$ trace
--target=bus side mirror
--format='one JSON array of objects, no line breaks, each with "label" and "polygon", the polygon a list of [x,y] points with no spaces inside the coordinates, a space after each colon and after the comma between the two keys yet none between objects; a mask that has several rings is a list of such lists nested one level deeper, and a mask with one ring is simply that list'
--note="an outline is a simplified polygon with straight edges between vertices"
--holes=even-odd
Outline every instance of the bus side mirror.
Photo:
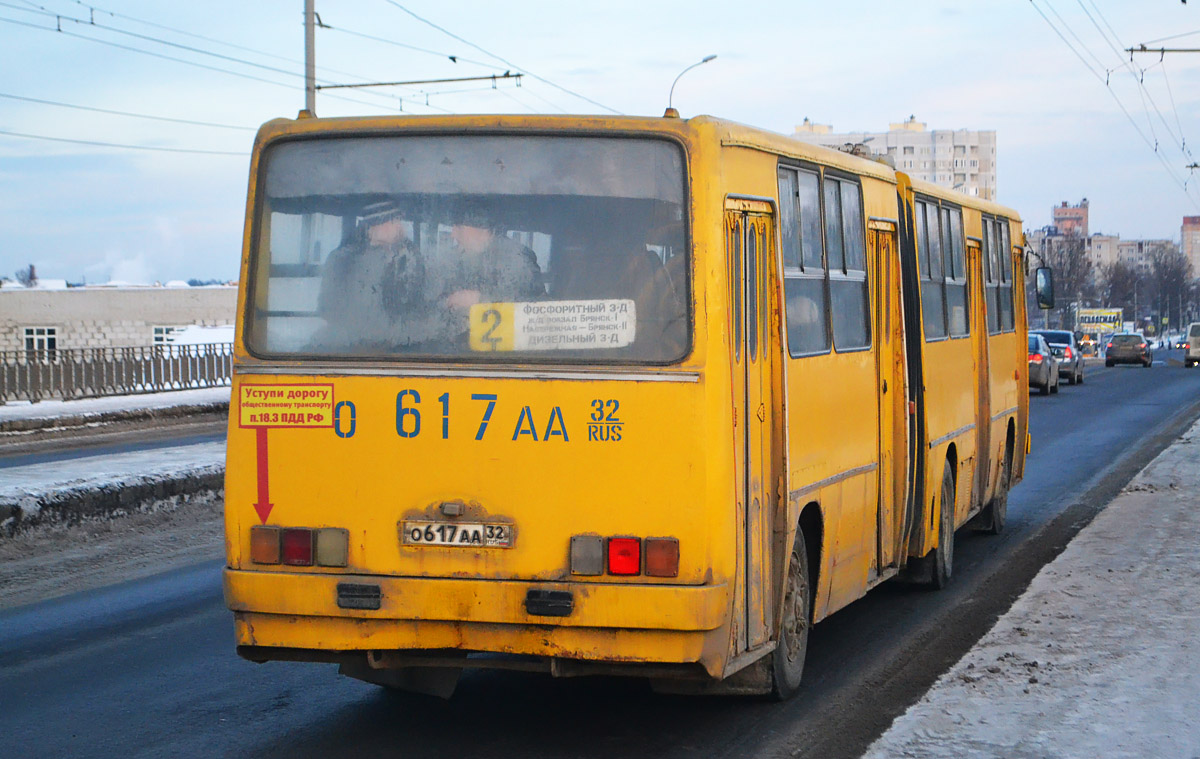
[{"label": "bus side mirror", "polygon": [[1039,309],[1053,309],[1055,305],[1054,288],[1052,270],[1048,267],[1038,267],[1035,272],[1035,288]]}]

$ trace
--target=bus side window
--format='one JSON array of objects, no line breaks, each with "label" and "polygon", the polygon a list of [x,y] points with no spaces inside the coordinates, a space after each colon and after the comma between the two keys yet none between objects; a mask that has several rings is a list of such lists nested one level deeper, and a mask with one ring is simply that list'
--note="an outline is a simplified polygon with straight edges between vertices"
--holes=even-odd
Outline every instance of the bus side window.
[{"label": "bus side window", "polygon": [[[789,353],[793,357],[829,352],[831,343],[827,320],[828,305],[821,230],[821,204],[818,174],[814,172],[781,167],[779,173],[782,250],[784,265],[785,308]],[[783,204],[790,204],[790,209],[783,209]]]}]

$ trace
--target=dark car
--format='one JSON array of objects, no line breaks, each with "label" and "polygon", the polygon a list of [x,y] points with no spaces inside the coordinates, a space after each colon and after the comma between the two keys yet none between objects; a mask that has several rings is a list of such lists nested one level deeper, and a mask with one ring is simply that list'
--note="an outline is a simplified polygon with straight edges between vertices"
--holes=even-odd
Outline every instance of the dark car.
[{"label": "dark car", "polygon": [[1084,381],[1084,370],[1083,351],[1077,342],[1074,332],[1062,330],[1031,330],[1030,334],[1039,334],[1044,337],[1060,366],[1060,373],[1065,375],[1071,386]]},{"label": "dark car", "polygon": [[1059,392],[1059,365],[1051,349],[1042,336],[1035,333],[1029,333],[1028,340],[1029,383],[1030,387],[1038,387],[1043,395]]},{"label": "dark car", "polygon": [[1106,346],[1105,359],[1105,365],[1110,367],[1120,363],[1129,363],[1140,364],[1149,369],[1153,362],[1153,353],[1147,340],[1142,334],[1134,333],[1119,333],[1112,336]]}]

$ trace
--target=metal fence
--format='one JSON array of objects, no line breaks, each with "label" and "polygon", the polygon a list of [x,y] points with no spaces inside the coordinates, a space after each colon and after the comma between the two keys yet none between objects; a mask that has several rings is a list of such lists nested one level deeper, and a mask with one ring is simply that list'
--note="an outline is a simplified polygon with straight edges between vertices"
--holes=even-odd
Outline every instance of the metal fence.
[{"label": "metal fence", "polygon": [[232,343],[192,345],[164,345],[118,348],[51,349],[40,350],[0,351],[0,404],[16,400],[73,399],[113,395],[134,394],[230,385],[232,373]]}]

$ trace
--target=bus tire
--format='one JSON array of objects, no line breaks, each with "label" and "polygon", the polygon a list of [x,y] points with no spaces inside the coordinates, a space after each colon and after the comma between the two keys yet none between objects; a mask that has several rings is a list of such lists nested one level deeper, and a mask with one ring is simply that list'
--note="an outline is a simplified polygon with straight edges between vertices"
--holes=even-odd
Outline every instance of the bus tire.
[{"label": "bus tire", "polygon": [[947,460],[944,469],[941,497],[939,508],[939,531],[937,547],[919,559],[912,560],[915,564],[915,570],[912,574],[913,580],[931,590],[941,590],[949,584],[953,572],[955,486],[951,462]]},{"label": "bus tire", "polygon": [[811,627],[812,595],[807,554],[807,547],[802,527],[798,526],[788,567],[787,584],[781,614],[779,639],[772,655],[772,696],[774,700],[781,701],[788,699],[796,693],[800,685],[806,654],[809,631]]},{"label": "bus tire", "polygon": [[1007,454],[1000,467],[1000,478],[993,498],[981,513],[979,523],[979,531],[991,535],[998,535],[1003,531],[1006,521],[1008,492],[1011,473],[1011,465],[1010,458]]}]

